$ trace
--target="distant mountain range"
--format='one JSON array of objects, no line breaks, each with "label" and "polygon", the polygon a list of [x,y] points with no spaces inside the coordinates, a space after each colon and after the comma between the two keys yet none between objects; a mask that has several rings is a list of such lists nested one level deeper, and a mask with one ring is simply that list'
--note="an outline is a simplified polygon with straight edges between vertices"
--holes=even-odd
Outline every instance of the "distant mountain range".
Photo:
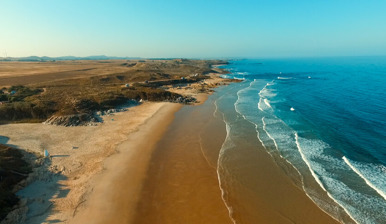
[{"label": "distant mountain range", "polygon": [[0,61],[56,61],[75,60],[103,60],[122,59],[124,60],[129,59],[141,59],[138,57],[118,57],[101,55],[98,55],[94,56],[81,57],[71,56],[51,57],[45,56],[39,57],[39,56],[19,57],[0,57]]}]

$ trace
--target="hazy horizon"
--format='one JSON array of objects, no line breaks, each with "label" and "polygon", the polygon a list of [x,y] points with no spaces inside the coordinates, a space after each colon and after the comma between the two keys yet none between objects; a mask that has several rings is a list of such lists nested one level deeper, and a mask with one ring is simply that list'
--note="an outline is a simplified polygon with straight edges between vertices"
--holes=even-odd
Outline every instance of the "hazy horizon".
[{"label": "hazy horizon", "polygon": [[273,58],[306,57],[365,56],[386,56],[386,30],[382,28],[386,19],[386,2],[375,1],[355,2],[344,0],[338,2],[330,0],[321,2],[298,1],[290,3],[282,0],[270,1],[253,1],[243,0],[236,3],[229,1],[167,1],[163,2],[151,1],[111,1],[103,3],[86,0],[81,2],[72,0],[63,2],[45,0],[31,1],[23,0],[15,1],[5,0],[0,2],[0,12],[2,16],[0,23],[2,29],[0,37],[0,57],[17,57],[40,56],[56,57],[67,56],[85,57],[95,55],[106,55],[118,57],[163,58]]}]

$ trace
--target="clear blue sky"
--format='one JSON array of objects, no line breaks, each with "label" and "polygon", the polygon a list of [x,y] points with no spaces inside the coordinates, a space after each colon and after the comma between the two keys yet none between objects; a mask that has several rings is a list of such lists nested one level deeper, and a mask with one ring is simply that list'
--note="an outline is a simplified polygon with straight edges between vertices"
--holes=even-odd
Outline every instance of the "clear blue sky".
[{"label": "clear blue sky", "polygon": [[386,0],[279,0],[253,1],[241,0],[235,1],[225,0],[221,1],[213,0],[134,0],[103,0],[0,0],[0,58],[6,50],[9,56],[64,56],[68,55],[81,56],[97,55],[122,56],[157,57],[285,57],[386,55]]}]

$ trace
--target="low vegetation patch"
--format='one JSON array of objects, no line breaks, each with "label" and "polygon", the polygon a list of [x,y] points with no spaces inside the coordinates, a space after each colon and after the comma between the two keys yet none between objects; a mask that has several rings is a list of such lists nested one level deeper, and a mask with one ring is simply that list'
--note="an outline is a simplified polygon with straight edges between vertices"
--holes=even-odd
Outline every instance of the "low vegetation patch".
[{"label": "low vegetation patch", "polygon": [[21,181],[26,178],[31,171],[31,166],[24,160],[21,152],[17,149],[1,144],[0,145],[0,220],[4,219],[7,214],[12,210],[14,206],[18,204],[19,200],[13,191],[14,187]]},{"label": "low vegetation patch", "polygon": [[60,80],[56,80],[25,86],[20,85],[3,88],[0,92],[0,124],[15,122],[42,122],[54,115],[63,116],[82,114],[92,114],[96,111],[111,109],[126,103],[131,100],[164,101],[180,103],[189,103],[195,100],[169,91],[162,87],[168,85],[187,85],[209,77],[205,75],[209,72],[216,72],[211,69],[211,64],[225,63],[221,61],[187,60],[147,60],[143,61],[127,62],[119,64],[119,67],[128,67],[126,72],[113,73],[101,75],[89,76],[82,78]]}]

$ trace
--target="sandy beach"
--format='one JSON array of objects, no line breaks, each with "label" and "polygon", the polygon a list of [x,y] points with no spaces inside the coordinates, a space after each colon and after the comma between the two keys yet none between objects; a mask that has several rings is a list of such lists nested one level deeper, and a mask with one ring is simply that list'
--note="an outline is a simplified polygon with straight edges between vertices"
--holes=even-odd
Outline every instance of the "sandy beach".
[{"label": "sandy beach", "polygon": [[[212,98],[208,99],[209,89],[223,84],[223,79],[213,76],[212,80],[180,88],[169,88],[173,91],[196,97],[198,101],[196,105],[184,106],[179,104],[146,102],[139,106],[128,108],[128,111],[103,116],[104,122],[97,126],[66,127],[38,124],[10,124],[2,126],[0,135],[6,137],[6,143],[41,155],[46,148],[52,157],[44,162],[40,158],[36,162],[42,163],[27,180],[28,186],[18,192],[23,206],[12,212],[4,223],[137,223],[302,223],[336,223],[333,219],[317,207],[304,193],[273,161],[263,148],[257,151],[248,144],[241,151],[247,158],[240,162],[238,155],[227,161],[238,170],[242,182],[247,181],[236,189],[229,186],[228,192],[222,189],[226,184],[222,178],[219,183],[219,154],[226,135],[224,122],[213,114],[215,109]],[[200,90],[203,85],[206,91]]]},{"label": "sandy beach", "polygon": [[[151,120],[161,120],[166,122],[166,117],[172,117],[175,110],[179,108],[179,104],[163,103],[145,103],[139,106],[131,108],[127,111],[117,113],[112,116],[103,116],[104,123],[96,126],[65,127],[40,124],[10,124],[1,126],[0,136],[8,137],[8,141],[4,143],[13,145],[23,149],[43,155],[43,150],[47,149],[51,156],[43,165],[37,167],[27,181],[31,184],[17,193],[22,199],[25,206],[13,212],[8,217],[15,218],[22,223],[47,223],[51,221],[70,222],[86,202],[89,194],[93,191],[95,183],[94,178],[105,169],[104,165],[105,159],[120,150],[119,146],[128,139],[131,133],[138,133],[141,126],[157,129],[161,128],[146,124]],[[143,142],[148,143],[156,138],[150,137]],[[113,168],[117,170],[123,167],[125,163]],[[120,159],[124,152],[117,154],[116,158]]]},{"label": "sandy beach", "polygon": [[[138,106],[132,107],[125,111],[102,116],[103,122],[95,126],[87,126],[67,127],[41,124],[12,124],[2,125],[0,130],[1,142],[36,154],[38,158],[28,158],[35,166],[33,172],[22,185],[27,186],[16,193],[22,198],[21,206],[10,213],[2,223],[47,223],[54,222],[77,223],[91,222],[87,218],[91,213],[94,217],[98,213],[100,223],[104,223],[111,219],[115,210],[125,215],[125,222],[129,222],[134,214],[136,203],[139,198],[142,185],[155,144],[159,141],[166,129],[173,119],[173,114],[183,105],[174,103],[164,103],[146,102]],[[169,90],[197,98],[196,105],[202,104],[207,98],[211,88],[223,84],[224,80],[213,74],[212,78],[198,84],[171,88]],[[122,204],[114,204],[116,197],[121,198],[122,190],[112,188],[111,183],[118,182],[125,172],[126,182],[120,187],[132,186],[125,198],[131,198]],[[45,149],[49,152],[50,158],[44,158],[43,153]],[[119,208],[132,212],[124,213]],[[112,192],[117,192],[116,196]]]},{"label": "sandy beach", "polygon": [[[258,149],[247,143],[230,157],[221,158],[222,165],[230,165],[232,174],[230,179],[221,174],[222,168],[218,166],[220,150],[224,141],[226,134],[224,122],[220,119],[213,117],[215,110],[211,97],[204,105],[184,107],[176,113],[176,117],[170,127],[156,147],[152,157],[146,180],[144,184],[134,223],[248,223],[337,223],[334,219],[317,207],[272,159],[262,146]],[[220,179],[221,189],[219,185],[219,175],[224,177]]]}]

